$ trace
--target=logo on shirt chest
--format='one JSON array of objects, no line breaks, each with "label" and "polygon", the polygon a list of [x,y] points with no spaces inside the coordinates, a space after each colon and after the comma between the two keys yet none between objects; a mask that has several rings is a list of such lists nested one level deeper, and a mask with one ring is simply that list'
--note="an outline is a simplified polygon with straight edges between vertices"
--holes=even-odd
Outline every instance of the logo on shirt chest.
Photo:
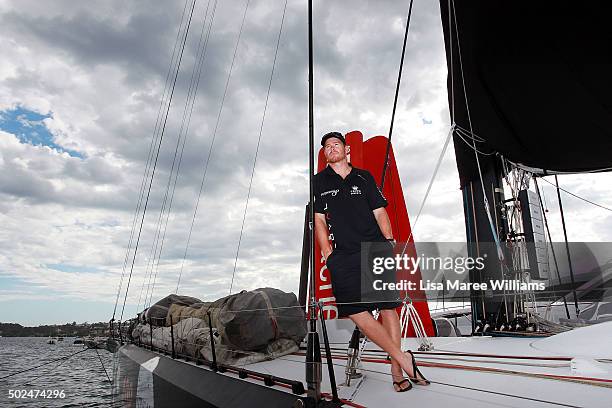
[{"label": "logo on shirt chest", "polygon": [[339,190],[340,189],[336,189],[334,190],[329,190],[322,193],[321,192],[321,197],[323,197],[327,195],[332,195],[330,196],[334,197],[338,194]]},{"label": "logo on shirt chest", "polygon": [[350,190],[350,194],[353,195],[361,195],[362,192],[361,191],[358,186],[354,185],[353,185]]}]

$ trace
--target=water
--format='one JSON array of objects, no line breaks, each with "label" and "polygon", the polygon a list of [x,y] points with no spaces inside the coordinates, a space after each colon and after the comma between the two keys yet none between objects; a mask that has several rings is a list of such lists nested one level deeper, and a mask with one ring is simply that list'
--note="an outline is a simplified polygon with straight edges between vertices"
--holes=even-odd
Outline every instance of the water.
[{"label": "water", "polygon": [[[102,366],[100,357],[112,381],[112,354],[105,350],[97,350],[100,358],[92,348],[64,360],[55,362],[33,370],[22,373],[0,381],[0,407],[111,407],[111,386]],[[0,342],[0,378],[10,374],[85,350],[82,345],[73,345],[74,338],[68,338],[53,345],[47,344],[48,338],[29,338],[1,337]],[[9,390],[23,390],[34,393],[38,390],[57,394],[63,390],[64,398],[42,398],[40,392],[38,398],[9,398]]]}]

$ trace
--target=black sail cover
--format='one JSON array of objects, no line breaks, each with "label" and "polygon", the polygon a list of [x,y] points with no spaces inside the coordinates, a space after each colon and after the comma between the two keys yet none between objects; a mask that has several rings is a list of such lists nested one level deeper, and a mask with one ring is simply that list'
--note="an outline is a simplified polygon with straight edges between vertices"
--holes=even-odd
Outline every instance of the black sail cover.
[{"label": "black sail cover", "polygon": [[[469,130],[467,110],[468,105],[474,133],[486,141],[476,144],[481,152],[498,152],[511,161],[546,172],[582,172],[612,169],[612,22],[612,2],[526,1],[471,1],[440,0],[449,75],[448,79],[449,101],[452,117],[454,93],[454,121],[459,126]],[[455,134],[454,141],[461,186],[478,177],[473,150]],[[466,93],[463,86],[461,64]],[[451,81],[451,69],[455,77]]]}]

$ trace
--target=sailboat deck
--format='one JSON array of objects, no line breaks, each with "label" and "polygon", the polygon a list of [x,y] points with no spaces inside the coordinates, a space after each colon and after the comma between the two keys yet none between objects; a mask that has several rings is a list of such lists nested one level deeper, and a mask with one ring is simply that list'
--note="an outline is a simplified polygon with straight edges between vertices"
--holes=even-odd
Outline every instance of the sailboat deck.
[{"label": "sailboat deck", "polygon": [[[590,376],[572,372],[569,358],[535,349],[531,345],[534,339],[522,338],[465,337],[461,338],[433,338],[435,349],[432,353],[421,353],[417,355],[417,361],[423,372],[433,383],[429,386],[414,386],[412,390],[402,393],[394,392],[389,374],[389,366],[382,352],[370,349],[365,352],[362,365],[364,377],[359,380],[353,380],[350,387],[344,386],[345,351],[334,348],[334,369],[340,397],[356,406],[383,407],[409,406],[432,407],[450,406],[455,407],[547,407],[554,406],[587,407],[611,407],[612,400],[612,364],[606,364],[608,371]],[[275,360],[248,365],[250,369],[283,377],[305,381],[304,356],[294,354]],[[331,394],[326,363],[324,357],[322,391]],[[535,357],[531,359],[495,357],[503,350],[503,356]],[[408,338],[405,345],[416,350],[416,341]],[[463,354],[459,356],[438,355],[444,351],[452,351]],[[604,380],[595,385],[589,384],[587,378],[598,378]],[[470,353],[483,356],[465,356]]]}]

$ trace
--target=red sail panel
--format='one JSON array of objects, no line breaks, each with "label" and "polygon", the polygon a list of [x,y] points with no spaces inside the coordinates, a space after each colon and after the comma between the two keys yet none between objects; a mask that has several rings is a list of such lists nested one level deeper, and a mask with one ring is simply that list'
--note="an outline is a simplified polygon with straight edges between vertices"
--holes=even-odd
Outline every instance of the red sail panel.
[{"label": "red sail panel", "polygon": [[[398,171],[393,151],[391,147],[388,167],[386,171],[385,182],[383,193],[389,204],[386,208],[393,228],[394,236],[398,242],[409,242],[406,252],[410,256],[416,252]],[[387,147],[387,138],[383,136],[373,137],[364,142],[362,133],[354,130],[346,135],[347,144],[350,148],[350,161],[353,166],[368,170],[374,177],[379,186]],[[323,260],[319,246],[315,241],[316,264],[314,269],[318,271],[316,279],[316,298],[324,303],[324,316],[328,319],[338,318],[332,290],[330,273]],[[407,292],[421,318],[426,332],[428,336],[433,336],[434,332],[425,293],[420,289]],[[417,270],[414,274],[398,274],[398,279],[404,279],[415,283],[416,288],[420,288],[421,271]],[[318,157],[318,171],[324,170],[326,163],[322,148],[320,149]],[[411,326],[408,333],[409,338],[416,336]],[[402,296],[407,294],[403,291]]]}]

